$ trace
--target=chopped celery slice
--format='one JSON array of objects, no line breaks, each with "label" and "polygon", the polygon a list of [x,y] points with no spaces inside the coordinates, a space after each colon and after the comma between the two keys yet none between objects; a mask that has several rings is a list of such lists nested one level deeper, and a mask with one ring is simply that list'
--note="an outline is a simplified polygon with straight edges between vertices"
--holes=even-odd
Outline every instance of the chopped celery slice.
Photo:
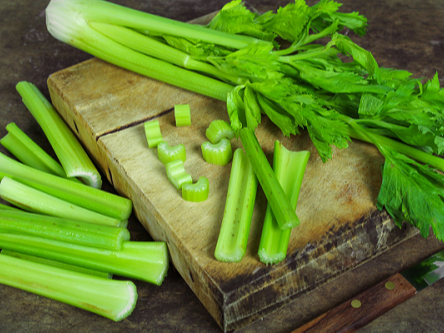
[{"label": "chopped celery slice", "polygon": [[179,159],[168,163],[165,165],[167,176],[170,181],[176,189],[180,190],[184,184],[188,183],[192,184],[192,179],[191,175],[186,172],[184,167],[184,163],[183,161]]},{"label": "chopped celery slice", "polygon": [[[310,155],[310,151],[291,151],[285,148],[280,141],[276,141],[274,147],[273,165],[275,174],[285,193],[290,200],[290,203],[295,210],[304,174]],[[281,230],[277,223],[270,205],[267,206],[258,253],[261,262],[268,264],[272,264],[280,262],[285,259],[287,252],[290,237],[292,229]]]},{"label": "chopped celery slice", "polygon": [[205,177],[200,177],[198,181],[196,183],[192,184],[183,184],[182,189],[182,198],[186,200],[186,201],[197,202],[201,202],[207,200],[209,192],[209,182],[207,178]]},{"label": "chopped celery slice", "polygon": [[25,234],[83,245],[101,248],[119,250],[123,241],[128,241],[130,238],[130,233],[126,228],[101,225],[81,221],[62,218],[20,211],[0,210],[0,229],[8,232]]},{"label": "chopped celery slice", "polygon": [[215,120],[211,122],[209,126],[206,130],[206,136],[211,143],[215,144],[219,142],[222,138],[225,138],[229,140],[233,139],[235,136],[235,134],[228,122],[223,120]]},{"label": "chopped celery slice", "polygon": [[25,254],[13,251],[3,249],[1,251],[1,255],[5,255],[34,262],[59,268],[77,272],[95,276],[110,279],[112,278],[112,274],[107,273],[89,269],[52,260]]},{"label": "chopped celery slice", "polygon": [[188,104],[185,104],[181,105],[175,105],[174,109],[174,113],[176,125],[178,127],[186,126],[190,126],[191,124],[191,120],[190,105]]},{"label": "chopped celery slice", "polygon": [[254,173],[250,162],[247,156],[240,147],[234,151],[232,166],[229,181],[224,213],[219,235],[215,251],[215,258],[220,261],[229,262],[239,262],[245,254],[253,212],[257,189],[257,179]]},{"label": "chopped celery slice", "polygon": [[159,122],[156,118],[155,120],[148,121],[144,123],[145,134],[147,139],[148,145],[149,148],[153,148],[158,146],[158,144],[164,141],[161,132]]},{"label": "chopped celery slice", "polygon": [[0,265],[2,269],[0,276],[0,283],[69,304],[105,317],[115,321],[119,321],[127,317],[131,314],[135,307],[138,295],[136,287],[133,282],[108,279],[89,275],[43,264],[13,257],[5,255],[0,255]]},{"label": "chopped celery slice", "polygon": [[28,211],[54,216],[92,223],[113,226],[122,226],[122,221],[72,204],[68,202],[50,195],[4,176],[0,183],[0,195],[2,199],[18,207]]},{"label": "chopped celery slice", "polygon": [[186,150],[184,144],[179,144],[175,146],[171,147],[169,146],[167,142],[160,142],[157,147],[159,160],[164,164],[166,164],[175,160],[182,160],[184,163],[186,159]]},{"label": "chopped celery slice", "polygon": [[81,145],[68,126],[49,102],[34,84],[25,81],[21,81],[15,86],[21,96],[25,105],[39,124],[44,132],[55,152],[68,178],[78,177],[88,185],[96,188],[100,188],[102,184],[101,176]]},{"label": "chopped celery slice", "polygon": [[218,143],[214,144],[208,141],[204,142],[201,146],[202,152],[203,157],[206,162],[209,163],[222,166],[228,164],[231,160],[233,156],[232,148],[231,143],[228,139],[222,138]]},{"label": "chopped celery slice", "polygon": [[39,190],[56,197],[82,207],[123,221],[128,219],[132,210],[132,201],[126,198],[76,182],[40,171],[12,159],[1,153],[0,154],[0,179],[6,176]]},{"label": "chopped celery slice", "polygon": [[163,282],[168,270],[169,261],[167,247],[165,242],[123,242],[121,250],[109,250],[90,247],[38,237],[0,232],[0,248],[54,260],[70,264],[121,276],[135,279],[159,285]]}]

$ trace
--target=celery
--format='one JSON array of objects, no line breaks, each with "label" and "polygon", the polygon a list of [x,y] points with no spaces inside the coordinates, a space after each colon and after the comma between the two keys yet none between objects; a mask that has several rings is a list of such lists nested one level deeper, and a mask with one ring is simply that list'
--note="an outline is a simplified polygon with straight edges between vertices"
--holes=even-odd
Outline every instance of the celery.
[{"label": "celery", "polygon": [[149,148],[157,147],[159,143],[163,142],[164,141],[162,136],[161,133],[159,122],[156,118],[155,120],[148,121],[144,123],[144,128]]},{"label": "celery", "polygon": [[0,211],[4,210],[11,211],[21,211],[21,210],[17,208],[12,206],[6,205],[0,203]]},{"label": "celery", "polygon": [[197,183],[191,184],[183,184],[182,189],[182,196],[186,201],[197,202],[201,202],[207,200],[209,192],[209,182],[207,178],[205,177],[200,177]]},{"label": "celery", "polygon": [[[306,166],[310,155],[310,151],[289,151],[277,140],[274,146],[274,152],[273,163],[274,171],[278,180],[282,186],[285,193],[290,198],[290,203],[295,210]],[[291,231],[292,229],[281,230],[277,223],[270,205],[267,206],[258,253],[261,262],[268,264],[281,262],[286,257]]]},{"label": "celery", "polygon": [[232,148],[231,143],[228,139],[222,138],[218,143],[214,144],[210,142],[204,142],[201,146],[202,154],[205,161],[209,163],[222,166],[228,164],[231,160],[233,156]]},{"label": "celery", "polygon": [[2,268],[0,272],[0,283],[24,290],[87,310],[115,321],[119,321],[125,318],[131,314],[135,307],[137,299],[137,292],[136,287],[133,282],[108,279],[71,271],[5,255],[0,255],[0,265]]},{"label": "celery", "polygon": [[175,105],[174,109],[174,113],[176,125],[178,127],[186,126],[190,126],[191,124],[191,119],[190,108],[189,104],[185,104],[181,105]]},{"label": "celery", "polygon": [[175,160],[182,160],[184,163],[186,159],[186,150],[184,145],[183,144],[179,144],[175,146],[171,147],[169,146],[167,142],[160,142],[157,147],[159,160],[164,164],[166,164]]},{"label": "celery", "polygon": [[170,181],[176,189],[180,190],[184,184],[190,183],[191,184],[192,183],[192,179],[191,175],[186,172],[184,167],[184,163],[183,161],[179,159],[180,160],[175,160],[170,162],[165,165],[167,176]]},{"label": "celery", "polygon": [[162,242],[132,242],[134,241],[123,242],[121,250],[108,250],[85,246],[38,237],[19,234],[12,234],[0,232],[0,248],[45,258],[95,270],[135,279],[158,285],[161,285],[167,273],[168,267],[168,252],[166,243]]},{"label": "celery", "polygon": [[4,176],[0,183],[0,195],[2,199],[18,207],[28,211],[35,212],[48,215],[55,216],[81,221],[111,226],[122,226],[122,221],[105,215],[100,214],[72,204],[68,202],[50,195]]},{"label": "celery", "polygon": [[100,188],[102,184],[101,176],[88,156],[85,151],[68,126],[53,107],[34,84],[23,81],[17,84],[16,88],[22,98],[24,103],[41,127],[54,150],[67,176],[71,178],[76,177],[82,180],[88,185],[96,188]]},{"label": "celery", "polygon": [[220,261],[229,262],[239,262],[245,254],[253,212],[257,189],[257,180],[250,162],[247,156],[239,147],[234,153],[229,182],[223,218],[217,243],[215,251],[215,258]]},{"label": "celery", "polygon": [[51,195],[87,209],[121,220],[127,220],[131,213],[132,209],[132,203],[129,199],[79,183],[75,182],[34,169],[12,159],[1,153],[0,154],[0,179],[6,176],[20,182]]},{"label": "celery", "polygon": [[233,139],[235,136],[235,134],[228,122],[227,122],[223,120],[215,120],[211,122],[209,126],[206,130],[206,136],[211,143],[215,144],[219,142],[222,138],[225,138],[229,140]]},{"label": "celery", "polygon": [[94,224],[92,223],[26,212],[20,211],[0,210],[0,229],[8,232],[32,235],[40,237],[63,241],[81,245],[90,246],[101,248],[119,250],[123,241],[128,241],[130,237],[129,231],[125,228]]}]

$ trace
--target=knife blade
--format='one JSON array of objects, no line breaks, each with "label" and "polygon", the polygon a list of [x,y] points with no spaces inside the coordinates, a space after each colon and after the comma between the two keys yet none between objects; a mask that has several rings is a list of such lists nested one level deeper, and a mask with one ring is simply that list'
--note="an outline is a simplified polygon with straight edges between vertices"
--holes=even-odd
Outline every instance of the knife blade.
[{"label": "knife blade", "polygon": [[425,259],[419,263],[404,271],[393,275],[341,304],[300,327],[292,331],[292,333],[311,332],[354,332],[363,327],[387,311],[408,299],[437,281],[444,277],[444,249]]}]

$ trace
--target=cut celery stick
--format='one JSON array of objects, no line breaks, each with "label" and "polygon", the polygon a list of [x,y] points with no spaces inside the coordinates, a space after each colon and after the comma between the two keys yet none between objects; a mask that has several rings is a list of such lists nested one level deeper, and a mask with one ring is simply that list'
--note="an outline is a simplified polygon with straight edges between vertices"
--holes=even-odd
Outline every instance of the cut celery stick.
[{"label": "cut celery stick", "polygon": [[122,281],[102,278],[38,263],[5,255],[0,255],[0,265],[2,268],[0,276],[0,283],[78,307],[105,317],[115,321],[119,321],[129,316],[135,308],[136,302],[138,297],[136,287],[132,281]]},{"label": "cut celery stick", "polygon": [[205,177],[200,177],[198,181],[196,183],[192,184],[183,184],[182,189],[182,198],[186,200],[186,201],[197,202],[201,202],[207,200],[209,192],[209,182],[207,178]]},{"label": "cut celery stick", "polygon": [[91,211],[75,205],[63,200],[50,195],[4,176],[0,183],[0,197],[4,200],[20,208],[28,211],[80,221],[117,227],[122,226],[122,221],[114,218]]},{"label": "cut celery stick", "polygon": [[153,148],[158,146],[158,144],[164,141],[161,132],[159,122],[156,118],[155,120],[148,121],[144,123],[144,128],[147,141],[148,145],[149,148]]},{"label": "cut celery stick", "polygon": [[239,262],[245,254],[253,212],[257,189],[257,179],[254,173],[250,162],[246,154],[240,148],[235,150],[233,157],[233,161],[229,180],[228,189],[223,218],[217,243],[215,251],[215,258],[220,261],[227,262]]},{"label": "cut celery stick", "polygon": [[[310,155],[310,151],[292,151],[288,150],[278,141],[276,141],[274,147],[273,165],[275,174],[285,193],[290,200],[292,206],[296,211],[297,202],[304,174]],[[281,230],[276,220],[269,204],[267,206],[258,253],[261,262],[268,264],[272,264],[280,262],[285,259],[287,252],[290,237],[292,229]]]},{"label": "cut celery stick", "polygon": [[185,104],[181,105],[175,105],[174,110],[175,122],[177,127],[188,126],[192,125],[191,124],[191,117],[190,108],[189,104]]},{"label": "cut celery stick", "polygon": [[167,246],[165,242],[123,242],[121,250],[107,250],[84,246],[32,236],[15,234],[4,233],[0,232],[0,248],[54,260],[67,263],[74,265],[143,281],[158,285],[161,285],[167,273],[169,262]]},{"label": "cut celery stick", "polygon": [[235,136],[235,134],[228,122],[227,122],[223,120],[215,120],[211,122],[209,126],[206,130],[206,136],[211,143],[214,144],[218,143],[222,138],[225,138],[229,140],[233,139]]},{"label": "cut celery stick", "polygon": [[39,124],[44,132],[55,152],[67,176],[71,178],[75,177],[80,179],[90,186],[97,188],[101,188],[102,182],[100,174],[71,130],[54,108],[34,84],[25,81],[21,81],[15,86],[21,96],[25,105]]},{"label": "cut celery stick", "polygon": [[79,183],[34,169],[12,159],[1,153],[0,154],[0,179],[6,176],[51,195],[79,206],[123,221],[128,219],[132,211],[132,201],[126,198]]},{"label": "cut celery stick", "polygon": [[184,163],[183,161],[179,159],[180,160],[175,160],[166,164],[165,167],[167,175],[167,177],[174,187],[179,190],[182,189],[182,186],[187,183],[191,184],[192,183],[192,179],[191,175],[186,172],[184,167]]},{"label": "cut celery stick", "polygon": [[205,161],[209,163],[222,166],[228,164],[232,160],[233,154],[232,150],[231,143],[228,139],[222,138],[218,143],[214,144],[208,141],[204,142],[201,146],[202,154]]},{"label": "cut celery stick", "polygon": [[160,142],[157,147],[159,160],[164,164],[166,164],[175,160],[182,160],[184,163],[186,159],[186,152],[185,145],[183,144],[179,144],[175,146],[170,147],[167,142]]},{"label": "cut celery stick", "polygon": [[20,253],[19,252],[11,251],[3,249],[0,254],[5,255],[38,263],[50,266],[77,272],[94,276],[110,279],[112,278],[112,274],[85,268],[56,261],[44,258],[34,256]]},{"label": "cut celery stick", "polygon": [[20,211],[0,210],[0,229],[8,232],[32,235],[40,237],[63,241],[81,245],[90,246],[113,250],[119,250],[123,241],[128,241],[130,238],[130,233],[126,228],[101,225],[80,221]]}]

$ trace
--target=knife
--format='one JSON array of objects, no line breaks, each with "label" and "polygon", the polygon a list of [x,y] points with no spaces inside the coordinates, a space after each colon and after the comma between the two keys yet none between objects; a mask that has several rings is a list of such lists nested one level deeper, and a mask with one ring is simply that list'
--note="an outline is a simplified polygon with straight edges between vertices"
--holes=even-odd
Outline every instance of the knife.
[{"label": "knife", "polygon": [[292,331],[292,333],[311,332],[354,332],[363,327],[390,309],[403,302],[413,296],[418,292],[431,285],[435,282],[444,277],[444,249],[401,273],[397,273],[338,306],[307,323],[301,327]]}]

